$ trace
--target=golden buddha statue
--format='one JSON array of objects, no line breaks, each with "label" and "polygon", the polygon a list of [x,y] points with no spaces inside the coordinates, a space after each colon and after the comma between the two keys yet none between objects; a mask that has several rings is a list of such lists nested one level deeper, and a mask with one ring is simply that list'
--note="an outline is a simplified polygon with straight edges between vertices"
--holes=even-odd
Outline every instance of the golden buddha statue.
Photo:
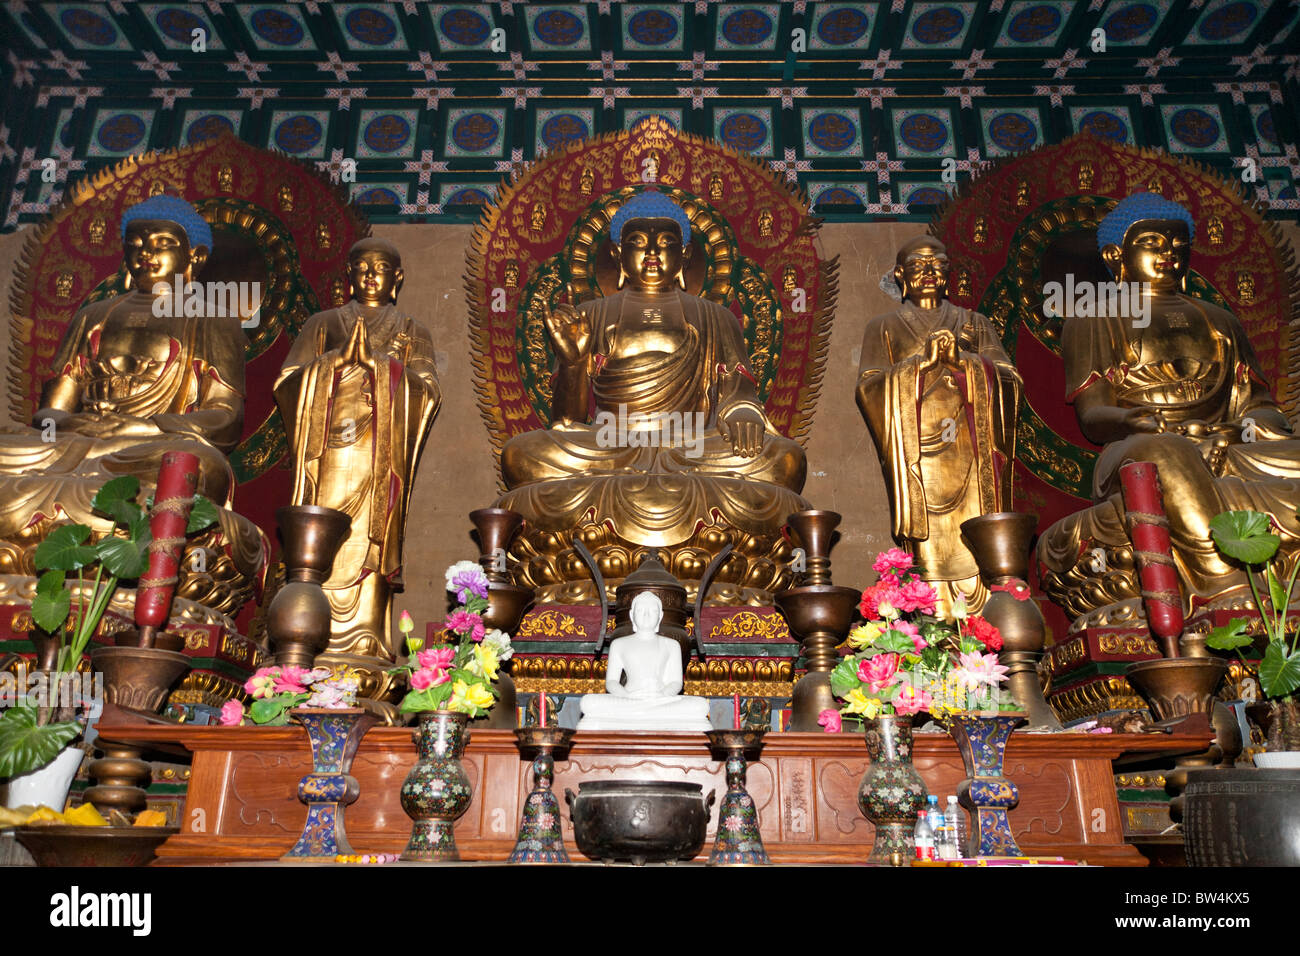
[{"label": "golden buddha statue", "polygon": [[401,559],[409,498],[419,457],[442,398],[435,373],[433,340],[421,325],[399,312],[395,303],[404,278],[399,251],[388,241],[369,237],[354,244],[348,255],[352,299],[344,305],[311,316],[294,342],[274,388],[285,426],[294,465],[293,504],[326,506],[351,515],[351,532],[339,549],[324,589],[332,610],[332,634],[328,651],[317,660],[360,667],[386,687],[383,666],[398,653],[390,628],[391,592],[401,586]]},{"label": "golden buddha statue", "polygon": [[1196,604],[1246,586],[1244,575],[1219,556],[1209,535],[1209,521],[1223,510],[1254,510],[1268,513],[1283,539],[1283,551],[1293,550],[1300,539],[1300,442],[1273,397],[1243,327],[1230,312],[1184,293],[1195,224],[1179,204],[1145,192],[1121,201],[1099,226],[1098,243],[1102,258],[1121,285],[1122,314],[1067,318],[1062,339],[1068,400],[1074,405],[1082,432],[1092,441],[1105,446],[1094,467],[1093,507],[1056,522],[1043,535],[1037,548],[1046,591],[1060,605],[1077,618],[1112,604],[1137,607],[1136,588],[1130,581],[1127,591],[1106,585],[1107,565],[1095,553],[1129,552],[1124,562],[1110,562],[1110,570],[1132,563],[1118,472],[1129,461],[1156,462],[1165,500],[1172,546],[1186,613]]},{"label": "golden buddha statue", "polygon": [[234,481],[226,454],[234,448],[242,428],[244,401],[244,345],[238,317],[185,315],[174,285],[192,283],[212,248],[212,230],[192,206],[178,198],[158,195],[127,210],[121,225],[130,292],[86,306],[73,319],[53,360],[54,377],[45,384],[32,429],[12,424],[0,430],[0,474],[7,474],[0,534],[20,526],[34,513],[52,516],[60,506],[70,515],[89,510],[90,500],[105,480],[129,473],[152,485],[164,452],[178,450],[197,454],[201,464],[199,492],[219,503],[230,504]]},{"label": "golden buddha statue", "polygon": [[[730,310],[684,291],[683,268],[690,252],[690,222],[684,210],[666,196],[652,189],[625,203],[612,218],[610,232],[620,270],[618,293],[576,305],[558,304],[544,319],[558,362],[553,384],[550,428],[516,435],[502,448],[501,471],[509,491],[497,504],[519,512],[538,530],[569,535],[584,519],[614,527],[625,543],[646,547],[670,547],[688,541],[699,526],[717,523],[772,544],[789,513],[808,507],[799,494],[806,476],[806,456],[797,443],[780,435],[763,411],[739,324]],[[683,578],[698,578],[698,569],[677,565]],[[633,568],[605,568],[606,576],[619,577]],[[595,419],[587,419],[594,398]]]},{"label": "golden buddha statue", "polygon": [[874,438],[891,496],[894,536],[913,556],[938,594],[938,612],[945,616],[959,597],[974,611],[988,598],[974,559],[961,539],[960,523],[978,515],[1009,510],[1016,424],[1022,381],[986,316],[954,305],[946,300],[948,260],[943,243],[927,235],[905,244],[897,253],[894,277],[904,296],[900,308],[867,321],[856,397],[860,410]]}]

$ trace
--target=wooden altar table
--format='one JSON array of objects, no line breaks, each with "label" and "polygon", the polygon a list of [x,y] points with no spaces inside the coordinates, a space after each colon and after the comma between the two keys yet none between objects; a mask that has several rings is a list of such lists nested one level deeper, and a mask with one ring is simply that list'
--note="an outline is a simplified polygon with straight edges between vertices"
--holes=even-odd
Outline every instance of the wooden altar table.
[{"label": "wooden altar table", "polygon": [[[311,768],[306,734],[300,727],[225,727],[137,725],[111,727],[114,741],[181,745],[194,755],[181,832],[163,844],[158,853],[161,865],[247,862],[276,859],[292,847],[307,814],[296,795],[299,778]],[[1124,755],[1159,756],[1203,750],[1212,740],[1207,734],[1148,735],[1016,734],[1007,745],[1005,771],[1020,790],[1020,805],[1009,814],[1014,833],[1025,855],[1062,856],[1101,865],[1145,866],[1145,858],[1123,839],[1120,809],[1113,780],[1112,761]],[[758,806],[762,836],[774,863],[861,863],[870,851],[874,829],[859,812],[855,796],[868,761],[862,734],[769,733],[758,761],[749,765],[748,788]],[[724,765],[712,758],[703,734],[582,732],[576,736],[567,761],[556,761],[554,786],[563,806],[563,791],[585,781],[618,777],[691,781],[725,793]],[[463,762],[474,787],[473,803],[455,827],[458,845],[465,860],[504,861],[513,847],[530,771],[510,731],[474,730]],[[346,811],[346,829],[356,852],[401,852],[409,835],[410,822],[399,804],[399,787],[416,757],[411,728],[373,728],[361,743],[351,770],[360,783],[360,798]],[[914,763],[942,804],[965,775],[956,745],[946,734],[915,735]],[[567,845],[574,860],[584,860],[573,843],[567,808],[562,806]]]}]

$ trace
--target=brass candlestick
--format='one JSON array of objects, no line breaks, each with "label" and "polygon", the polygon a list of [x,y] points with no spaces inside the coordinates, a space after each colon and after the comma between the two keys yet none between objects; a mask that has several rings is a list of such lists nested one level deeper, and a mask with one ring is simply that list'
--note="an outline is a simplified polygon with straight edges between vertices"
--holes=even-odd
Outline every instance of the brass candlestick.
[{"label": "brass candlestick", "polygon": [[[499,629],[514,638],[525,613],[535,600],[533,588],[517,585],[509,571],[505,570],[508,550],[521,528],[523,520],[519,514],[507,509],[489,508],[472,511],[469,516],[475,527],[481,553],[479,561],[488,579],[488,608],[481,615],[486,627]],[[517,698],[515,684],[509,670],[512,662],[504,661],[501,666],[497,682],[498,701],[486,717],[474,721],[471,725],[494,729],[512,729],[517,724]]]},{"label": "brass candlestick", "polygon": [[521,754],[532,754],[533,787],[526,799],[516,844],[507,862],[514,863],[570,863],[562,838],[560,807],[552,789],[554,756],[566,754],[576,731],[568,728],[528,726],[514,731]]},{"label": "brass candlestick", "polygon": [[331,570],[338,549],[351,530],[351,518],[346,513],[329,508],[311,505],[294,505],[279,508],[276,513],[283,544],[283,559],[286,566],[286,583],[276,594],[267,611],[267,630],[276,665],[312,668],[316,656],[328,649],[331,627],[331,609],[322,587]]},{"label": "brass candlestick", "polygon": [[[190,658],[182,652],[152,647],[110,646],[95,649],[91,654],[92,667],[103,675],[106,702],[133,714],[154,715],[160,710],[170,689],[191,666]],[[130,814],[143,810],[147,806],[146,788],[150,782],[151,770],[149,763],[141,759],[142,750],[138,745],[118,743],[111,740],[111,727],[105,726],[96,740],[96,747],[103,754],[89,765],[88,772],[95,785],[86,790],[84,798],[106,815],[114,809]]]},{"label": "brass candlestick", "polygon": [[1007,688],[1026,713],[1030,730],[1062,731],[1059,721],[1044,697],[1038,675],[1038,665],[1044,653],[1045,622],[1039,607],[1029,594],[1027,580],[1030,545],[1039,519],[1032,515],[1003,512],[975,517],[960,524],[963,538],[976,562],[980,575],[990,592],[981,615],[999,629],[1004,643],[998,654],[999,662],[1008,668]]},{"label": "brass candlestick", "polygon": [[747,770],[746,753],[760,751],[766,730],[758,729],[740,730],[714,730],[706,733],[713,751],[722,753],[726,764],[726,777],[728,788],[719,809],[718,826],[708,863],[712,866],[743,865],[770,865],[770,860],[762,843],[756,805],[745,788]]},{"label": "brass candlestick", "polygon": [[791,731],[819,732],[818,716],[824,709],[837,708],[828,677],[838,661],[837,647],[846,635],[861,597],[860,590],[832,585],[829,553],[835,528],[842,518],[835,512],[809,510],[791,514],[787,520],[791,530],[805,549],[807,570],[798,585],[776,595],[775,602],[791,630],[801,641],[806,670],[793,689]]},{"label": "brass candlestick", "polygon": [[[1138,662],[1129,665],[1125,672],[1130,683],[1148,703],[1157,724],[1187,732],[1203,730],[1208,734],[1213,730],[1211,722],[1217,689],[1227,673],[1228,663],[1217,658],[1177,657]],[[1182,791],[1186,787],[1188,769],[1213,766],[1223,756],[1218,744],[1212,744],[1205,752],[1176,757],[1174,770],[1166,775],[1166,793],[1170,795],[1170,819],[1177,824],[1182,820],[1183,800]]]}]

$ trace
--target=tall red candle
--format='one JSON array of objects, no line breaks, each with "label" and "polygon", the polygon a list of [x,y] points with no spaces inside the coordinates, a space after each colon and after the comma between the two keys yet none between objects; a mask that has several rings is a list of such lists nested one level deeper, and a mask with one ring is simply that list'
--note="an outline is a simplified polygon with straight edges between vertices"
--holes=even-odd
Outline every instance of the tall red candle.
[{"label": "tall red candle", "polygon": [[142,637],[142,646],[153,646],[152,632],[165,628],[172,603],[187,526],[199,477],[199,459],[193,454],[182,452],[167,452],[163,456],[158,476],[150,522],[152,540],[148,548],[148,570],[139,580],[135,606],[135,623],[146,632]]},{"label": "tall red candle", "polygon": [[539,717],[539,726],[544,727],[546,726],[547,714],[547,701],[545,692],[544,691],[540,694]]},{"label": "tall red candle", "polygon": [[1179,641],[1184,625],[1181,591],[1172,553],[1168,521],[1163,505],[1157,466],[1152,462],[1131,462],[1121,466],[1119,471],[1130,536],[1149,628],[1161,643],[1164,657],[1179,657]]},{"label": "tall red candle", "polygon": [[739,694],[733,694],[733,729],[737,730],[741,729],[741,718],[740,699]]}]

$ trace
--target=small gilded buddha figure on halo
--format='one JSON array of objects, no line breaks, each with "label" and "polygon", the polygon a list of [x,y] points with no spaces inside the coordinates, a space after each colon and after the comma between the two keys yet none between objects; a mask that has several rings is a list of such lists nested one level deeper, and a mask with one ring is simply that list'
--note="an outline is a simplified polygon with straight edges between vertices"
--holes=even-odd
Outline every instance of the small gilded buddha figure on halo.
[{"label": "small gilded buddha figure on halo", "polygon": [[173,196],[158,195],[128,209],[122,219],[121,232],[130,292],[87,305],[75,315],[53,359],[53,377],[45,383],[31,429],[13,424],[0,429],[0,477],[4,500],[0,508],[0,536],[22,528],[37,515],[52,517],[60,512],[85,522],[94,493],[110,478],[130,474],[152,486],[165,451],[186,451],[200,458],[199,493],[229,506],[235,482],[227,457],[240,437],[244,411],[244,337],[237,317],[186,314],[171,301],[176,282],[183,287],[196,279],[213,245],[212,230],[191,204]]},{"label": "small gilded buddha figure on halo", "polygon": [[[556,357],[550,428],[516,435],[506,443],[500,460],[509,493],[499,506],[518,509],[528,517],[545,515],[561,527],[573,527],[590,506],[609,501],[608,490],[591,482],[599,475],[665,476],[673,481],[638,485],[638,500],[616,505],[615,524],[644,532],[639,543],[656,544],[685,540],[698,520],[717,507],[742,526],[778,522],[800,507],[807,460],[797,443],[781,435],[764,413],[737,318],[720,304],[686,293],[683,269],[690,251],[691,222],[681,207],[659,191],[646,191],[628,202],[614,214],[609,230],[620,269],[619,292],[576,305],[560,304],[547,313],[546,325]],[[611,442],[608,431],[587,422],[593,398],[596,412],[627,422],[633,439]],[[698,418],[704,434],[680,435]],[[723,488],[724,479],[742,479]]]},{"label": "small gilded buddha figure on halo", "polygon": [[332,608],[332,639],[326,656],[344,664],[361,665],[363,659],[392,660],[397,651],[390,628],[391,593],[401,582],[401,559],[410,494],[419,457],[442,398],[435,374],[433,339],[424,327],[398,310],[397,299],[404,277],[400,253],[386,240],[368,237],[352,245],[348,260],[352,298],[346,304],[311,316],[289,350],[275,387],[294,465],[293,505],[320,505],[348,513],[352,520],[351,534],[342,542],[324,589]]},{"label": "small gilded buddha figure on halo", "polygon": [[1009,510],[1015,435],[1022,381],[987,317],[946,301],[948,262],[945,246],[934,236],[921,236],[898,249],[893,276],[904,297],[899,309],[867,321],[856,395],[858,406],[873,436],[891,496],[894,536],[914,557],[938,595],[937,611],[947,615],[958,598],[977,611],[987,598],[975,561],[961,538],[960,523],[983,514]]},{"label": "small gilded buddha figure on halo", "polygon": [[1153,461],[1158,467],[1186,612],[1196,598],[1207,599],[1246,584],[1242,572],[1223,561],[1210,538],[1209,521],[1222,510],[1255,510],[1269,514],[1288,552],[1300,541],[1300,441],[1272,394],[1244,329],[1231,312],[1185,293],[1195,226],[1191,215],[1179,204],[1147,192],[1125,198],[1100,222],[1098,244],[1102,258],[1120,283],[1138,283],[1144,303],[1139,322],[1127,315],[1067,319],[1062,340],[1068,393],[1084,435],[1104,447],[1093,470],[1094,507],[1056,522],[1041,538],[1037,556],[1050,576],[1046,588],[1055,601],[1068,604],[1064,579],[1093,546],[1121,547],[1127,544],[1118,469],[1129,461]]}]

